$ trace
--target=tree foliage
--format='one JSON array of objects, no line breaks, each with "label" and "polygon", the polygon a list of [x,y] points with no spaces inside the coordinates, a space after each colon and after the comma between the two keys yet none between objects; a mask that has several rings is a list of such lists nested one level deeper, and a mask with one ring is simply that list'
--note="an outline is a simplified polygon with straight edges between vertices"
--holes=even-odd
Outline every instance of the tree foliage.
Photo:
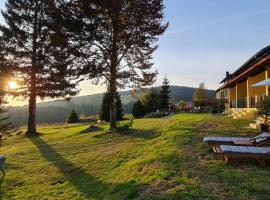
[{"label": "tree foliage", "polygon": [[[82,31],[80,31],[82,37],[77,37],[83,57],[82,61],[83,63],[80,67],[81,75],[88,75],[89,79],[96,78],[97,82],[104,80],[108,87],[109,93],[112,94],[110,100],[110,107],[111,121],[110,128],[116,130],[116,103],[115,105],[116,92],[118,88],[134,87],[150,85],[154,82],[157,73],[150,71],[153,64],[151,61],[153,53],[157,48],[156,42],[158,41],[158,37],[164,33],[168,24],[163,25],[164,18],[163,9],[164,7],[163,0],[136,0],[132,1],[128,0],[105,0],[101,1],[81,0],[73,0],[72,8],[80,13],[76,15]],[[91,37],[93,30],[95,26],[95,40]]]},{"label": "tree foliage", "polygon": [[0,132],[1,134],[8,130],[11,127],[11,123],[9,121],[9,114],[8,116],[7,111],[3,106],[6,102],[4,96],[5,96],[5,92],[1,89],[0,90]]},{"label": "tree foliage", "polygon": [[152,112],[156,112],[156,111],[161,109],[160,100],[160,95],[159,91],[155,90],[156,89],[151,89],[150,91],[144,94],[143,94],[141,99],[142,103],[145,107],[145,110],[147,114]]},{"label": "tree foliage", "polygon": [[5,98],[7,94],[7,92],[5,90],[5,85],[6,83],[5,78],[2,77],[8,76],[8,74],[5,67],[3,62],[0,62],[0,132],[1,134],[8,130],[11,127],[11,123],[9,121],[9,116],[6,109],[4,107],[5,104],[7,103]]},{"label": "tree foliage", "polygon": [[199,88],[196,89],[193,95],[193,101],[195,106],[205,106],[207,101],[207,98],[205,85],[204,83],[200,83]]},{"label": "tree foliage", "polygon": [[258,116],[263,118],[264,122],[264,124],[268,124],[268,123],[270,119],[270,97],[268,97],[266,96],[257,103],[257,114]]},{"label": "tree foliage", "polygon": [[132,111],[132,113],[135,118],[139,118],[143,117],[147,114],[154,112],[155,112],[161,108],[160,103],[160,95],[159,91],[155,90],[156,89],[152,89],[149,91],[144,92],[141,97],[134,105]]},{"label": "tree foliage", "polygon": [[179,108],[182,112],[184,110],[187,104],[185,101],[181,100],[179,103]]},{"label": "tree foliage", "polygon": [[[110,122],[110,93],[108,92],[107,91],[104,95],[102,102],[100,114],[100,119],[101,119],[107,122]],[[120,95],[117,91],[116,100],[116,112],[117,120],[121,120],[123,117],[123,112],[121,100]]]},{"label": "tree foliage", "polygon": [[72,110],[72,111],[69,116],[68,119],[68,121],[67,122],[72,124],[73,123],[78,123],[79,121],[79,117],[75,110]]},{"label": "tree foliage", "polygon": [[70,76],[73,62],[71,53],[72,49],[69,48],[68,41],[65,31],[61,24],[63,21],[61,15],[61,11],[58,7],[63,2],[60,0],[49,1],[37,0],[8,0],[6,3],[6,10],[2,12],[5,21],[5,25],[0,26],[0,30],[2,33],[1,40],[5,41],[4,52],[6,63],[15,72],[16,78],[20,85],[19,89],[12,93],[17,96],[22,96],[29,99],[29,108],[28,133],[36,133],[36,98],[40,97],[41,99],[46,98],[67,97],[75,95],[78,92],[74,89],[76,84],[72,82]]},{"label": "tree foliage", "polygon": [[139,101],[135,102],[132,110],[132,115],[136,118],[140,118],[144,117],[147,113],[146,112],[145,106],[142,104],[141,100],[137,100]]}]

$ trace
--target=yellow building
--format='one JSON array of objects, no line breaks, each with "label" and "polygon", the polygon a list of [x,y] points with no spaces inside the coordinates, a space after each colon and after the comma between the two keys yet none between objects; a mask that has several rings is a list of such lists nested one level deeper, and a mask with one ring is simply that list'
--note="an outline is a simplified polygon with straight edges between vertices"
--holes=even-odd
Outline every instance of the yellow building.
[{"label": "yellow building", "polygon": [[226,76],[221,82],[222,85],[216,91],[216,95],[217,99],[221,99],[225,101],[227,111],[231,111],[233,113],[237,113],[234,118],[238,118],[237,115],[239,115],[239,119],[241,114],[248,116],[245,118],[250,118],[255,116],[256,104],[260,99],[269,94],[269,86],[264,86],[254,87],[252,85],[270,78],[270,45],[257,53],[233,73],[226,72]]}]

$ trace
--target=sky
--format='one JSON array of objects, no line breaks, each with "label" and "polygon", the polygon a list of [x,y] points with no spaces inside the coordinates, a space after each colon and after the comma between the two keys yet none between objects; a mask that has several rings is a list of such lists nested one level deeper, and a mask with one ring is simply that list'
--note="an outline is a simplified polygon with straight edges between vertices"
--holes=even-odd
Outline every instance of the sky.
[{"label": "sky", "polygon": [[[169,0],[164,0],[165,6],[165,20],[170,23],[168,30],[159,40],[159,49],[155,52],[153,61],[154,63],[154,69],[159,71],[158,79],[154,86],[160,85],[164,76],[167,75],[172,85],[196,87],[203,81],[208,89],[217,89],[219,83],[224,77],[226,71],[233,72],[258,51],[266,46],[270,44],[270,27],[267,22],[270,18],[270,0]],[[86,95],[104,91],[105,87],[91,85],[90,81],[85,81],[80,84],[80,95]],[[0,8],[4,10],[4,0],[0,1]]]}]

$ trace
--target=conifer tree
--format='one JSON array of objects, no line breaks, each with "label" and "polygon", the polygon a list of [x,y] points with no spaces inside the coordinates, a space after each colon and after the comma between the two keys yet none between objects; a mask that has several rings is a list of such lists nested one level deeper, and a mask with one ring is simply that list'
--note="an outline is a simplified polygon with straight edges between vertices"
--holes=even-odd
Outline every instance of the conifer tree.
[{"label": "conifer tree", "polygon": [[[110,130],[116,130],[116,100],[117,88],[135,87],[151,85],[155,80],[156,72],[151,72],[151,68],[153,64],[151,61],[154,52],[157,48],[156,42],[158,41],[158,37],[164,33],[169,24],[163,24],[164,18],[163,10],[164,8],[163,0],[107,0],[93,1],[95,0],[73,0],[73,9],[79,12],[78,17],[81,27],[81,36],[74,39],[80,39],[80,48],[83,53],[82,65],[79,68],[84,76],[87,75],[90,79],[95,78],[99,81],[105,81],[110,94]],[[92,24],[98,22],[95,31],[97,36],[94,41],[90,36],[93,34]]]},{"label": "conifer tree", "polygon": [[1,39],[6,42],[4,50],[6,59],[9,65],[15,73],[16,77],[20,84],[20,86],[14,94],[17,96],[22,96],[29,99],[29,103],[28,134],[36,134],[36,102],[37,98],[55,98],[59,97],[68,98],[78,93],[75,88],[76,83],[71,81],[72,67],[73,59],[68,42],[68,38],[62,25],[63,21],[60,8],[59,6],[65,1],[61,0],[7,0],[6,5],[6,10],[1,12],[7,25],[0,26],[0,30],[2,33]]},{"label": "conifer tree", "polygon": [[[100,119],[104,120],[105,121],[110,122],[110,95],[107,91],[104,95],[102,102],[101,110],[100,115]],[[121,120],[123,117],[123,112],[121,100],[120,95],[117,91],[116,98],[116,114],[117,120]]]},{"label": "conifer tree", "polygon": [[132,109],[132,115],[136,118],[140,118],[144,117],[147,113],[146,112],[146,106],[142,104],[141,100],[138,100],[138,101],[134,103],[134,105]]},{"label": "conifer tree", "polygon": [[71,114],[69,115],[68,120],[67,122],[72,124],[73,123],[78,123],[79,121],[79,117],[75,110],[72,110]]},{"label": "conifer tree", "polygon": [[170,91],[171,93],[170,88],[169,81],[167,77],[165,77],[163,81],[163,85],[161,86],[160,95],[160,108],[163,109],[168,109],[169,107],[170,95]]},{"label": "conifer tree", "polygon": [[4,132],[10,128],[11,123],[7,120],[9,120],[9,114],[8,116],[7,111],[4,107],[4,105],[8,102],[6,102],[5,98],[7,94],[7,93],[5,90],[6,81],[5,77],[6,77],[10,74],[8,73],[7,72],[4,63],[4,61],[0,55],[0,134],[4,133]]},{"label": "conifer tree", "polygon": [[159,91],[153,88],[148,92],[146,92],[146,93],[142,95],[141,100],[141,101],[145,108],[145,113],[148,114],[152,112],[157,112],[155,111],[160,110],[161,106],[160,108],[160,96]]}]

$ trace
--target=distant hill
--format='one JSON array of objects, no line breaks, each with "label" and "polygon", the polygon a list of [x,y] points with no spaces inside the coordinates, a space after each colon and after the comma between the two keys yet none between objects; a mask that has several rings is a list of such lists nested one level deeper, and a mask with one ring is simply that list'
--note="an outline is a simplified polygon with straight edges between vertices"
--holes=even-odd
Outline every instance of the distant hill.
[{"label": "distant hill", "polygon": [[[65,101],[53,101],[38,103],[37,106],[37,123],[58,123],[65,122],[68,116],[72,109],[75,109],[80,115],[87,116],[95,115],[99,114],[103,93],[90,95],[74,97],[69,102]],[[20,107],[9,107],[9,112],[11,116],[11,120],[15,127],[21,126],[27,124],[28,110],[28,106],[24,106]],[[187,87],[179,86],[171,86],[171,97],[177,102],[181,100],[188,101],[192,101],[192,96],[196,88]],[[133,105],[136,100],[131,95],[130,91],[120,91],[123,108],[125,113],[131,113]],[[214,96],[214,90],[207,90],[207,95],[210,97]]]}]

